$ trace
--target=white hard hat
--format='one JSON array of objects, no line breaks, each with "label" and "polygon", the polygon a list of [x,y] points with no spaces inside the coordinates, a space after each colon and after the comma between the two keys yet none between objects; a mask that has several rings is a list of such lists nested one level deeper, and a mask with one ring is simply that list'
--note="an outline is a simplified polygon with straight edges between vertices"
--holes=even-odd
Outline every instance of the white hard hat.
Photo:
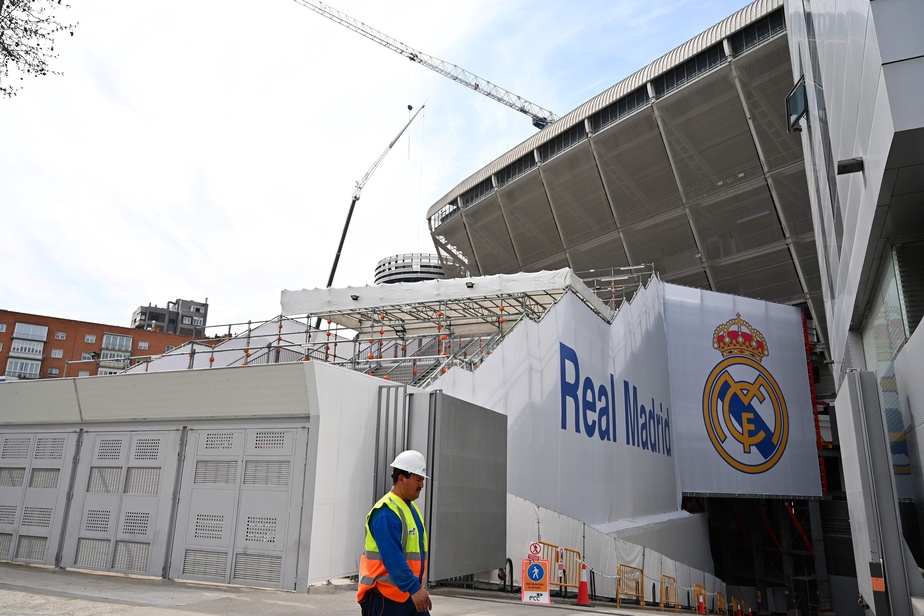
[{"label": "white hard hat", "polygon": [[420,452],[413,450],[407,450],[398,454],[390,466],[394,468],[412,473],[427,478],[426,471],[426,459]]}]

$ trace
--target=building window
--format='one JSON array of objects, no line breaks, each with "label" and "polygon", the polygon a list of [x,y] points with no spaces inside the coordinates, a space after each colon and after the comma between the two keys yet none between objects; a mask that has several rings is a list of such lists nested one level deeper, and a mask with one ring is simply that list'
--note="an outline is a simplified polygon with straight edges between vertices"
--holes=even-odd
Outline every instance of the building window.
[{"label": "building window", "polygon": [[39,361],[22,359],[8,358],[5,374],[7,376],[16,377],[26,379],[32,379],[39,378],[41,366]]},{"label": "building window", "polygon": [[201,317],[193,317],[192,321],[193,325],[198,326],[203,326],[204,324],[204,319]]},{"label": "building window", "polygon": [[2,323],[0,323],[0,333],[2,333],[6,332],[7,327],[6,324]]},{"label": "building window", "polygon": [[89,370],[80,370],[78,373],[78,377],[85,377],[90,375],[90,374]]},{"label": "building window", "polygon": [[91,334],[87,334],[86,336],[85,334],[85,343],[92,344],[96,343],[96,335]]},{"label": "building window", "polygon": [[150,344],[146,341],[139,341],[138,345],[138,349],[141,350],[148,350],[148,344]]},{"label": "building window", "polygon": [[13,339],[10,349],[10,353],[17,353],[38,356],[42,355],[44,347],[44,342],[40,342],[32,340],[27,340]]},{"label": "building window", "polygon": [[52,377],[56,377],[59,376],[59,369],[57,368],[49,368],[48,372],[48,376]]},{"label": "building window", "polygon": [[182,317],[182,323],[188,325],[192,323],[192,321],[191,317],[187,316],[183,316],[185,317]]},{"label": "building window", "polygon": [[118,351],[131,351],[132,347],[132,337],[112,334],[105,334],[102,343],[102,348],[106,349],[110,349]]},{"label": "building window", "polygon": [[108,369],[102,368],[98,370],[98,375],[108,375],[119,374],[121,371],[117,369]]},{"label": "building window", "polygon": [[62,358],[63,356],[63,350],[61,349],[52,349],[51,353],[51,357],[54,358]]},{"label": "building window", "polygon": [[166,345],[165,349],[165,353],[168,353],[172,351],[175,347],[172,345]]},{"label": "building window", "polygon": [[16,323],[13,337],[17,338],[42,341],[44,342],[47,338],[48,327],[23,323]]},{"label": "building window", "polygon": [[56,331],[55,335],[55,339],[58,340],[65,340],[66,338],[66,332],[64,331]]},{"label": "building window", "polygon": [[90,361],[94,360],[93,353],[88,352],[84,352],[83,354],[82,352],[81,360],[86,361]]}]

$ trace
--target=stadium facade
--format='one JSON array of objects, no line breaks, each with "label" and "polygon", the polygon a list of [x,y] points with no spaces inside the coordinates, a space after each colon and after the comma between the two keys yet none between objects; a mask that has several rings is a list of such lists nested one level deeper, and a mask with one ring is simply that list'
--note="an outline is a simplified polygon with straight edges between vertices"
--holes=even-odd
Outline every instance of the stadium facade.
[{"label": "stadium facade", "polygon": [[[924,94],[924,4],[910,0],[837,2],[757,1],[600,94],[459,183],[428,210],[429,227],[438,252],[460,265],[455,274],[491,274],[571,267],[607,299],[611,291],[600,279],[625,279],[629,267],[650,263],[665,281],[799,306],[808,319],[818,409],[836,428],[830,445],[818,438],[827,491],[823,500],[807,502],[810,535],[828,556],[801,561],[783,544],[778,564],[788,584],[800,573],[823,608],[839,579],[857,577],[861,597],[875,613],[911,613],[911,596],[920,596],[924,507],[924,471],[918,438],[924,395],[917,376],[924,362],[922,334],[913,337],[924,310],[924,108],[919,104]],[[719,575],[732,568],[759,578],[774,567],[750,541],[739,546],[712,546]],[[717,523],[742,524],[737,516],[720,518],[718,500],[705,500]],[[740,546],[747,555],[742,560],[734,556]]]}]

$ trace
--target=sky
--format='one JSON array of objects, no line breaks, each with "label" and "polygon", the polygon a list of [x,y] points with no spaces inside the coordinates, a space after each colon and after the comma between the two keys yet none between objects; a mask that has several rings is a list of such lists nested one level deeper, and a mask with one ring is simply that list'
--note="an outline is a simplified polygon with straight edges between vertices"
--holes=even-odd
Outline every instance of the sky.
[{"label": "sky", "polygon": [[[166,0],[143,3],[114,0],[82,0],[59,12],[61,20],[78,23],[74,36],[59,36],[51,68],[64,74],[24,79],[18,96],[0,100],[0,309],[127,327],[137,306],[185,299],[209,302],[209,326],[270,319],[280,313],[280,291],[325,287],[355,187],[411,117],[407,106],[425,107],[368,180],[357,203],[333,286],[372,285],[376,262],[392,254],[435,251],[426,226],[425,211],[460,182],[535,133],[528,117],[414,63],[291,0]],[[416,49],[459,66],[561,116],[747,5],[744,0],[577,0],[433,1],[343,0],[330,6]]]}]

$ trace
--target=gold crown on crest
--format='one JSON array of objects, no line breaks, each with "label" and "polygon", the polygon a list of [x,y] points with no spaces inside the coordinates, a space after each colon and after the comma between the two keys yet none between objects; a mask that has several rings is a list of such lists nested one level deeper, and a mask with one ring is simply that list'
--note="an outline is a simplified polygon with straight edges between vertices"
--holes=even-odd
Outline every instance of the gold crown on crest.
[{"label": "gold crown on crest", "polygon": [[754,328],[747,322],[742,319],[740,313],[736,313],[736,317],[717,327],[713,337],[713,347],[722,353],[722,357],[729,357],[733,355],[741,355],[749,357],[759,362],[769,354],[766,340],[759,330]]}]

